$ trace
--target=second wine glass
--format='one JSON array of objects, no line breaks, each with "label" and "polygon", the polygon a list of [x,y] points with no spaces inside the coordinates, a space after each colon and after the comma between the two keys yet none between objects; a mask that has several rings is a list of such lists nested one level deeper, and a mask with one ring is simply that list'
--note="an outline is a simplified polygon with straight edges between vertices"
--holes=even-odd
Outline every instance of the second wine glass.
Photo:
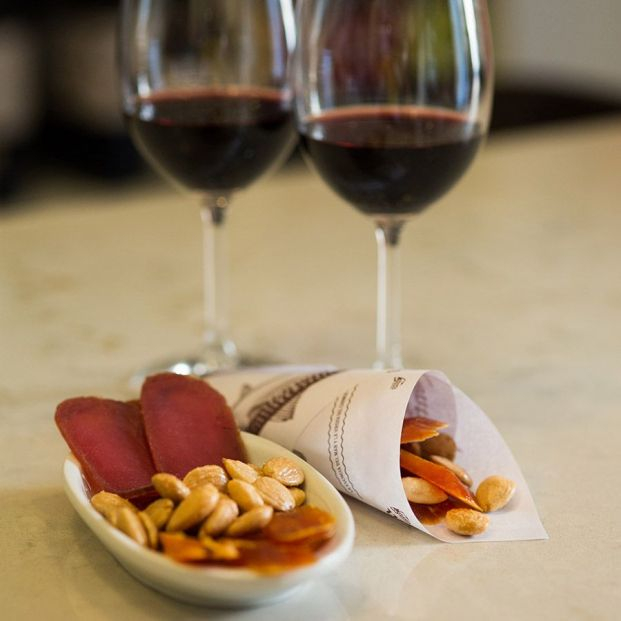
[{"label": "second wine glass", "polygon": [[448,191],[469,167],[487,130],[491,105],[492,81],[491,37],[485,0],[298,0],[298,46],[294,64],[297,122],[307,157],[323,179],[343,198],[374,221],[378,251],[378,278],[376,368],[402,368],[400,333],[399,237],[404,224]]},{"label": "second wine glass", "polygon": [[193,355],[158,365],[143,374],[164,368],[180,373],[201,375],[238,365],[240,360],[236,345],[229,335],[226,290],[228,280],[225,268],[225,223],[231,197],[283,161],[293,144],[292,98],[288,80],[289,60],[295,41],[291,0],[123,0],[121,5],[120,50],[123,109],[131,137],[142,154],[153,167],[182,190],[194,196],[201,206],[204,254],[204,334],[202,347]]}]

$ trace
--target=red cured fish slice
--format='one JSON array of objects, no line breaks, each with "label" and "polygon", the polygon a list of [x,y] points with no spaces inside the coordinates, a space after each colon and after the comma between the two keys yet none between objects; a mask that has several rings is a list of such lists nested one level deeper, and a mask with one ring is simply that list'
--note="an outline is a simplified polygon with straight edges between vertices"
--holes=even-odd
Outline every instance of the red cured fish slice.
[{"label": "red cured fish slice", "polygon": [[65,441],[80,464],[84,476],[92,494],[102,490],[115,493],[129,499],[148,496],[151,486],[151,478],[155,471],[142,423],[139,404],[135,402],[124,402],[93,397],[79,397],[63,401],[57,408],[55,415],[55,421]]},{"label": "red cured fish slice", "polygon": [[452,471],[445,467],[427,460],[419,457],[402,449],[400,451],[400,464],[403,469],[422,478],[435,485],[451,496],[457,499],[476,510],[482,511],[471,492],[457,477]]},{"label": "red cured fish slice", "polygon": [[223,396],[205,382],[197,378],[169,373],[162,373],[146,378],[140,397],[145,430],[154,463],[158,471],[174,474],[181,478],[195,467],[212,464],[221,464],[224,457],[246,461],[246,453],[234,417]]},{"label": "red cured fish slice", "polygon": [[425,440],[439,435],[439,430],[448,426],[448,424],[440,421],[423,417],[413,417],[404,420],[401,433],[401,438],[400,443],[404,444],[412,442],[421,442]]}]

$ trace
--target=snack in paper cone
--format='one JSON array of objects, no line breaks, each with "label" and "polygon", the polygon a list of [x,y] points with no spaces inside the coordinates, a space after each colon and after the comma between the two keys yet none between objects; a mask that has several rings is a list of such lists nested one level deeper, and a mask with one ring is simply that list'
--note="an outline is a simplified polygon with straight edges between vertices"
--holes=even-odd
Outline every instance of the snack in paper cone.
[{"label": "snack in paper cone", "polygon": [[402,449],[400,452],[400,463],[402,468],[414,474],[435,485],[453,497],[474,509],[482,511],[481,507],[477,503],[475,498],[470,491],[457,477],[452,471],[445,467],[424,459]]},{"label": "snack in paper cone", "polygon": [[[324,367],[272,367],[241,370],[210,377],[208,381],[225,395],[241,428],[257,433],[302,456],[341,491],[437,538],[448,542],[547,539],[525,481],[516,462],[502,437],[482,410],[440,372],[420,370],[336,370]],[[496,473],[513,482],[516,490],[510,502],[489,520],[489,527],[474,539],[450,530],[444,518],[448,510],[465,507],[482,516],[481,508],[469,486]],[[409,474],[428,480],[450,496],[445,502],[428,506],[409,504],[402,485],[402,465]],[[401,460],[401,448],[408,454]]]}]

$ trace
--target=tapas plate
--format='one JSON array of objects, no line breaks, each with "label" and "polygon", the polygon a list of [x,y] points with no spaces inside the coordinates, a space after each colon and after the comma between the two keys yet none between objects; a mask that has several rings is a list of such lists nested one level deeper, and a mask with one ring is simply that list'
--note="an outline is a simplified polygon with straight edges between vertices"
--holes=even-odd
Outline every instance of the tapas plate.
[{"label": "tapas plate", "polygon": [[186,564],[175,561],[161,553],[142,547],[109,524],[91,505],[78,462],[70,455],[64,462],[65,491],[73,507],[101,542],[128,572],[141,582],[173,598],[193,604],[232,607],[255,606],[274,602],[293,594],[313,580],[330,573],[346,559],[353,546],[355,528],[351,511],[341,495],[323,476],[303,460],[275,443],[255,435],[241,432],[251,462],[260,464],[272,457],[282,456],[291,459],[305,472],[305,488],[308,503],[330,512],[336,518],[336,534],[322,549],[322,555],[312,564],[284,571],[275,575],[268,575],[242,568],[225,568]]}]

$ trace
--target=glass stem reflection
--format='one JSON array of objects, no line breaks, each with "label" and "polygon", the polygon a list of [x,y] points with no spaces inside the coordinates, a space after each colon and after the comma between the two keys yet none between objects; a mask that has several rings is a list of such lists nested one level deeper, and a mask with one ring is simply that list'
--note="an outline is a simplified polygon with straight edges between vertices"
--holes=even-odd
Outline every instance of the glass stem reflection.
[{"label": "glass stem reflection", "polygon": [[227,258],[225,221],[229,202],[228,196],[218,195],[207,195],[203,201],[201,208],[201,214],[203,230],[204,312],[203,358],[205,365],[205,373],[220,368],[234,367],[239,359],[235,343],[228,338],[228,299]]},{"label": "glass stem reflection", "polygon": [[377,322],[376,345],[376,360],[373,366],[377,369],[396,368],[402,368],[401,345],[401,295],[400,250],[399,243],[400,235],[404,222],[390,219],[376,222],[375,234],[377,243]]}]

